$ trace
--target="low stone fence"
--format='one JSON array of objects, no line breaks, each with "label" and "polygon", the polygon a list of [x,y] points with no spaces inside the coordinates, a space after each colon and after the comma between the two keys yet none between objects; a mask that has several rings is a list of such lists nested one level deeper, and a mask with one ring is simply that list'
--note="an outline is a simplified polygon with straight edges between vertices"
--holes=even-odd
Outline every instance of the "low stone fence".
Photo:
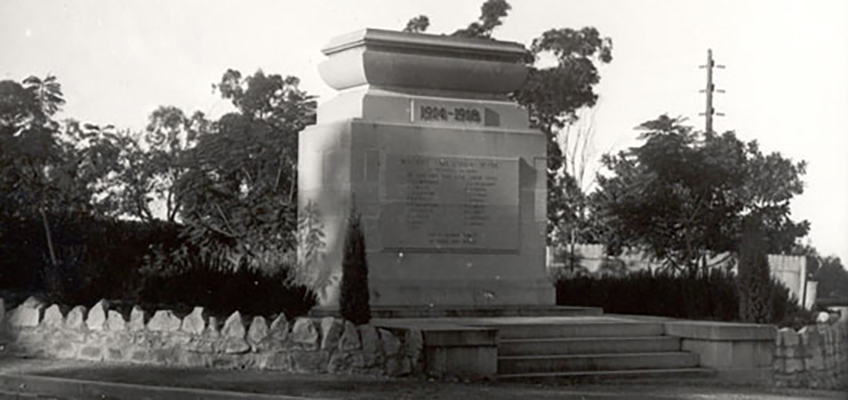
[{"label": "low stone fence", "polygon": [[282,314],[270,320],[258,315],[246,320],[237,310],[221,324],[215,317],[208,317],[202,308],[197,308],[181,319],[170,310],[158,310],[150,317],[139,307],[133,308],[128,318],[110,307],[108,301],[100,301],[89,310],[80,305],[67,311],[58,305],[48,306],[32,297],[7,314],[0,299],[0,315],[5,351],[14,355],[46,357],[185,367],[249,368],[299,372],[344,374],[348,373],[399,376],[420,373],[423,367],[423,340],[421,331],[413,329],[396,330],[380,329],[370,325],[357,325],[330,316],[319,319],[299,318],[290,321]]},{"label": "low stone fence", "polygon": [[832,324],[819,324],[804,327],[797,332],[790,328],[784,328],[779,330],[776,342],[774,366],[774,378],[777,385],[787,387],[800,387],[830,389],[843,389],[848,388],[848,327],[845,320]]}]

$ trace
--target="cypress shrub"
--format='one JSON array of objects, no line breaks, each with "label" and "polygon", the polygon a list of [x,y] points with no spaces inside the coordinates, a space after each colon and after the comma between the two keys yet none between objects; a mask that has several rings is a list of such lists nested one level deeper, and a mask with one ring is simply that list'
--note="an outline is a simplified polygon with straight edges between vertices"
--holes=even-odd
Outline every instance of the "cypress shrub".
[{"label": "cypress shrub", "polygon": [[739,275],[738,279],[739,297],[739,315],[741,320],[745,322],[762,323],[768,323],[771,319],[772,309],[771,305],[772,291],[770,287],[770,276],[767,255],[767,249],[763,237],[760,219],[754,216],[750,216],[744,220],[742,240],[740,246]]},{"label": "cypress shrub", "polygon": [[364,235],[361,226],[360,217],[353,208],[349,218],[345,238],[342,266],[342,278],[339,301],[341,314],[343,318],[352,322],[357,325],[365,324],[370,322],[371,316],[368,282],[368,269],[366,257],[366,247]]}]

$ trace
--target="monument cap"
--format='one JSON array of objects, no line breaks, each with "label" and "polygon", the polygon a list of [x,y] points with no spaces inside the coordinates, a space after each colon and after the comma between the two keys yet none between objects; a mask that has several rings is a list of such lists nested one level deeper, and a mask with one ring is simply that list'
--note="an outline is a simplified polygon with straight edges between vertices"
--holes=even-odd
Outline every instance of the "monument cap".
[{"label": "monument cap", "polygon": [[330,58],[319,65],[319,72],[326,83],[335,89],[341,90],[364,85],[376,86],[384,89],[405,88],[496,94],[505,94],[518,89],[526,79],[527,69],[525,63],[528,53],[520,43],[473,38],[464,38],[440,35],[410,33],[373,29],[365,29],[333,38],[321,51]]}]

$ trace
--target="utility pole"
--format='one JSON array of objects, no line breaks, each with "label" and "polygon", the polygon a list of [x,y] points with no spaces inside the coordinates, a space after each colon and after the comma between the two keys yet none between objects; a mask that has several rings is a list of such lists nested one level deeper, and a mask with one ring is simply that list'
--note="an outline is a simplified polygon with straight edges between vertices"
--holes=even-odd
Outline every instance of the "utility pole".
[{"label": "utility pole", "polygon": [[700,113],[700,115],[704,115],[706,120],[705,125],[705,132],[709,134],[713,132],[713,115],[724,116],[724,113],[716,113],[713,104],[713,92],[724,93],[724,90],[716,90],[713,81],[713,67],[723,69],[724,65],[716,65],[713,59],[712,50],[708,48],[707,64],[699,67],[702,68],[706,68],[707,72],[707,80],[706,89],[701,91],[702,92],[706,93],[706,108],[704,113]]}]

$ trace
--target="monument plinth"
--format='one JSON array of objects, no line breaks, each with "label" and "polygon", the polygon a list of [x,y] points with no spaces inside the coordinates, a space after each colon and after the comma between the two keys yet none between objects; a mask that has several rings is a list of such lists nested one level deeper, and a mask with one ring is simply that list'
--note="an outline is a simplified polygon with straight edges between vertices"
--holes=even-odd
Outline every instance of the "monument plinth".
[{"label": "monument plinth", "polygon": [[[340,278],[346,218],[353,202],[361,215],[366,237],[371,304],[381,306],[426,305],[553,305],[554,294],[545,269],[546,193],[546,140],[541,132],[529,128],[527,111],[508,100],[507,94],[523,85],[527,72],[523,62],[526,52],[521,44],[479,39],[468,39],[367,29],[333,39],[322,51],[329,57],[319,67],[322,78],[340,93],[318,108],[318,124],[305,129],[299,136],[299,205],[302,210],[311,202],[319,214],[327,243],[323,257],[311,267]],[[322,306],[338,304],[338,278],[321,297]]]}]

